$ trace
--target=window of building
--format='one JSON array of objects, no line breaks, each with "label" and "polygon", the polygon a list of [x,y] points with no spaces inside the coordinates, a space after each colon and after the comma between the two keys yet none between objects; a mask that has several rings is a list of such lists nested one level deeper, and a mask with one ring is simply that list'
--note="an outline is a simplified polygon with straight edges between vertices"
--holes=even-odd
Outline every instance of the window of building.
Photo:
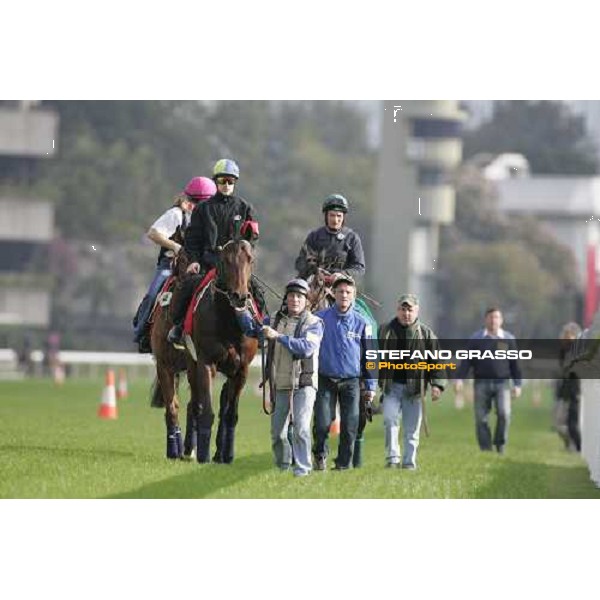
[{"label": "window of building", "polygon": [[412,119],[412,133],[414,137],[421,138],[461,138],[462,126],[461,121],[446,119]]},{"label": "window of building", "polygon": [[448,182],[449,174],[441,166],[423,165],[418,166],[418,184],[422,186],[428,186],[443,185]]}]

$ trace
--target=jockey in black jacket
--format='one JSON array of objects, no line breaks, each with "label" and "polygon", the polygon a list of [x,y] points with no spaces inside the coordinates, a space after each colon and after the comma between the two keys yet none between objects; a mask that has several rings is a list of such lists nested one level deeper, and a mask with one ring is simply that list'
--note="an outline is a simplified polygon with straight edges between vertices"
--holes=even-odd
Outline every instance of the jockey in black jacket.
[{"label": "jockey in black jacket", "polygon": [[351,276],[355,280],[363,275],[365,271],[365,259],[361,240],[357,233],[344,225],[345,217],[348,212],[348,200],[340,194],[332,194],[325,199],[322,208],[325,218],[325,225],[310,232],[303,245],[295,264],[299,277],[306,279],[320,268],[325,270],[330,274],[325,277],[326,284],[330,284],[335,273],[343,273]]},{"label": "jockey in black jacket", "polygon": [[[239,177],[239,169],[236,163],[229,159],[221,159],[214,165],[213,178],[217,186],[217,193],[207,201],[197,206],[192,215],[190,224],[186,231],[185,242],[185,251],[190,260],[187,272],[193,274],[183,281],[179,294],[175,296],[173,308],[173,325],[168,335],[168,341],[177,346],[182,347],[183,324],[189,303],[197,286],[209,270],[216,266],[218,254],[217,248],[224,245],[234,237],[237,228],[243,238],[254,243],[258,238],[258,226],[252,205],[241,197],[233,195],[234,187]],[[264,299],[252,281],[251,291],[259,306],[259,310],[264,310]]]}]

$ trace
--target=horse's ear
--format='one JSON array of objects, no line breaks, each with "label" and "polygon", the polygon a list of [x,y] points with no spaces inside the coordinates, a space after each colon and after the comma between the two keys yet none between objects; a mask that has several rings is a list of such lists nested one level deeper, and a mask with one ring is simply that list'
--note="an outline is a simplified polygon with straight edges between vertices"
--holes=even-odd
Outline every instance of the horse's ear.
[{"label": "horse's ear", "polygon": [[179,276],[186,271],[187,267],[189,263],[189,259],[183,248],[182,248],[177,255],[173,258],[172,265],[172,271],[174,275]]},{"label": "horse's ear", "polygon": [[239,220],[234,221],[233,230],[233,238],[236,242],[240,239],[241,235],[241,224],[242,226],[241,220],[237,219]]}]

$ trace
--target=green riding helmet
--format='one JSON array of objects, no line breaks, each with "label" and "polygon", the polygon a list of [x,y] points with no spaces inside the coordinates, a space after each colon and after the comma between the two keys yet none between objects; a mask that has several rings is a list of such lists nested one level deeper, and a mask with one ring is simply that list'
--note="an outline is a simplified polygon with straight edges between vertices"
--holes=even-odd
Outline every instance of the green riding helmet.
[{"label": "green riding helmet", "polygon": [[332,194],[327,197],[324,202],[322,208],[322,212],[325,213],[331,210],[334,211],[339,211],[345,214],[348,212],[348,202],[346,198],[340,194]]}]

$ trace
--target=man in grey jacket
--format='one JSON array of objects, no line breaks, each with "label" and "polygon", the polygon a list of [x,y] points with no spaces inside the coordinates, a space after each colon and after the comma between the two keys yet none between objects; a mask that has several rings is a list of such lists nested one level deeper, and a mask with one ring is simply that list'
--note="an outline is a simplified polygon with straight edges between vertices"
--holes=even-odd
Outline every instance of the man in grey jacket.
[{"label": "man in grey jacket", "polygon": [[[275,463],[281,470],[288,470],[292,462],[292,449],[294,458],[294,476],[306,476],[312,471],[310,424],[314,406],[318,381],[318,371],[319,349],[323,333],[323,320],[307,311],[307,302],[308,284],[302,279],[294,279],[286,285],[286,307],[278,313],[272,327],[265,325],[262,330],[269,341],[269,348],[267,360],[267,379],[271,384],[271,389],[275,391],[275,405],[271,420],[271,437]],[[288,428],[291,418],[294,424],[291,448],[288,439]]]}]

